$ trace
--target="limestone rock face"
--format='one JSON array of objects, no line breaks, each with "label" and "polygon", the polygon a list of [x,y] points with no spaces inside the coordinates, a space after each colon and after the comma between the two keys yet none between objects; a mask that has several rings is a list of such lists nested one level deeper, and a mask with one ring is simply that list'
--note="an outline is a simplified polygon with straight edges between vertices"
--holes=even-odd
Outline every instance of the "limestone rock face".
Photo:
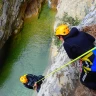
[{"label": "limestone rock face", "polygon": [[[94,5],[96,4],[96,0],[90,0],[88,1],[88,0],[59,0],[59,2],[58,2],[58,6],[57,6],[58,14],[57,15],[58,16],[59,13],[59,17],[62,18],[62,15],[64,15],[64,12],[68,13],[68,15],[69,15],[75,18],[75,17],[77,17],[81,19],[89,12],[89,8]],[[62,11],[62,12],[61,11]],[[62,14],[63,13],[63,14]]]},{"label": "limestone rock face", "polygon": [[79,84],[81,85],[78,85],[78,87],[76,89],[74,96],[96,96],[96,91],[88,89],[89,88],[82,86],[84,85]]},{"label": "limestone rock face", "polygon": [[[73,93],[75,89],[78,84],[77,81],[78,83],[78,78],[79,75],[78,72],[79,74],[78,70],[79,72],[78,68],[80,67],[75,64],[77,63],[73,63],[72,65],[65,67],[62,69],[59,70],[61,71],[56,72],[48,77],[48,78],[45,79],[42,85],[39,94],[38,92],[38,96],[74,96],[74,93]],[[48,74],[53,71],[60,67],[61,65],[62,67],[64,63],[65,64],[70,61],[70,60],[67,55],[63,47],[63,45],[59,51],[58,55],[55,57],[54,58],[52,62],[53,64],[50,68],[47,73]]]},{"label": "limestone rock face", "polygon": [[59,0],[58,3],[57,7],[56,22],[54,23],[56,23],[54,27],[55,30],[56,26],[56,25],[60,24],[66,12],[67,13],[69,17],[70,16],[73,18],[79,18],[77,19],[81,20],[91,11],[89,10],[91,6],[92,9],[94,9],[94,7],[96,4],[96,0],[88,0],[90,1],[86,0]]}]

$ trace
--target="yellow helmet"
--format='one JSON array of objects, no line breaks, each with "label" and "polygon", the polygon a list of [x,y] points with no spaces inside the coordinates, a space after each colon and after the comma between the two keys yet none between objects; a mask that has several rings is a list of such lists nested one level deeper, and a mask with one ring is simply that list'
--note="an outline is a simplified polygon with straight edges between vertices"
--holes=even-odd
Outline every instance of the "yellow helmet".
[{"label": "yellow helmet", "polygon": [[24,75],[20,77],[20,82],[25,83],[29,82],[28,81],[26,77],[26,75]]},{"label": "yellow helmet", "polygon": [[59,26],[56,28],[56,32],[55,35],[66,35],[70,32],[68,26],[64,24]]}]

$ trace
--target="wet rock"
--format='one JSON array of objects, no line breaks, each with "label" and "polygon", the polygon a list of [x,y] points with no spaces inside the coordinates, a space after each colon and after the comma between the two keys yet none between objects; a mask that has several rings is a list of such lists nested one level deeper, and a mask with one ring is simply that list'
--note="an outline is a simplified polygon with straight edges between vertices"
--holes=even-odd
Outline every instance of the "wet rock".
[{"label": "wet rock", "polygon": [[[13,35],[14,30],[17,28],[21,21],[24,15],[24,13],[21,14],[20,8],[22,8],[20,6],[24,4],[25,3],[27,3],[22,0],[13,0],[9,1],[7,0],[3,0],[2,13],[1,17],[0,18],[0,30],[2,30],[3,34],[1,37],[0,42],[0,48],[2,48],[2,47],[8,39],[9,38],[12,33]],[[15,21],[17,20],[18,17],[19,19],[19,21]]]},{"label": "wet rock", "polygon": [[28,5],[26,9],[25,18],[30,18],[32,16],[37,16],[39,13],[41,9],[42,3],[46,0],[30,0],[32,1],[28,2]]},{"label": "wet rock", "polygon": [[95,39],[96,37],[96,24],[91,24],[93,25],[83,27],[82,30],[84,32],[86,32],[93,36]]},{"label": "wet rock", "polygon": [[79,82],[79,84],[75,91],[75,95],[73,96],[96,96],[96,91],[89,89],[81,84]]},{"label": "wet rock", "polygon": [[51,4],[51,7],[52,9],[56,9],[58,4],[58,0],[50,0]]},{"label": "wet rock", "polygon": [[[33,15],[36,15],[40,12],[41,6],[44,0],[10,0],[12,1],[8,0],[3,0],[2,4],[3,4],[2,8],[2,12],[0,18],[0,30],[3,30],[3,37],[1,34],[0,44],[0,48],[2,48],[2,47],[8,38],[13,34],[17,34],[19,32],[23,25],[23,22],[25,18],[26,17],[24,16],[29,17]],[[25,14],[26,11],[26,16]]]},{"label": "wet rock", "polygon": [[38,4],[37,0],[32,0],[28,3],[29,7],[28,5],[27,7],[25,15],[25,18],[31,17],[33,15],[37,15],[38,13]]},{"label": "wet rock", "polygon": [[0,40],[2,37],[4,32],[1,30],[0,31]]}]

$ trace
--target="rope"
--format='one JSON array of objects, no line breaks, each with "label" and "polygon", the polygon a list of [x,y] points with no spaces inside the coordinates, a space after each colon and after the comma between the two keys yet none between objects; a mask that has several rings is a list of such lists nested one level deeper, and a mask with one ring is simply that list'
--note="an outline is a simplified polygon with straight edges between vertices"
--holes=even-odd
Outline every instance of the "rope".
[{"label": "rope", "polygon": [[96,49],[96,47],[93,48],[81,55],[67,63],[61,66],[48,74],[49,75],[43,76],[45,77],[41,79],[36,82],[37,83],[41,81],[46,78],[47,78],[51,75],[65,67],[69,65],[82,57],[95,49]]}]

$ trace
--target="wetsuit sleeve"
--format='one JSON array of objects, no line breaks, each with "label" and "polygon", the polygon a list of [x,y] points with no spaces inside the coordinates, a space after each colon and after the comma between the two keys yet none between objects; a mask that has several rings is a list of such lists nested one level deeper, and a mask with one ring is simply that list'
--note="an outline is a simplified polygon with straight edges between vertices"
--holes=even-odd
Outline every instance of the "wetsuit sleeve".
[{"label": "wetsuit sleeve", "polygon": [[34,89],[33,88],[34,83],[38,80],[38,77],[37,76],[32,74],[28,74],[27,76],[26,74],[28,81],[25,85],[24,83],[25,87],[26,87],[30,89]]},{"label": "wetsuit sleeve", "polygon": [[95,40],[95,38],[89,34],[84,32],[89,40],[93,43]]},{"label": "wetsuit sleeve", "polygon": [[[37,87],[37,91],[38,93],[41,87],[41,85],[44,79],[44,76],[40,75],[38,76],[38,80],[39,82],[36,84],[38,85]],[[40,79],[41,81],[39,81]],[[41,80],[41,79],[42,79],[43,80]]]},{"label": "wetsuit sleeve", "polygon": [[63,44],[65,45],[63,45],[67,54],[70,59],[74,59],[79,56],[77,47],[75,46],[70,46],[69,44],[65,43]]},{"label": "wetsuit sleeve", "polygon": [[[43,79],[44,81],[44,76],[40,75],[38,77],[38,81],[40,80],[42,81],[38,82],[38,84],[41,85],[42,83]],[[42,80],[41,80],[41,79],[42,79]]]}]

